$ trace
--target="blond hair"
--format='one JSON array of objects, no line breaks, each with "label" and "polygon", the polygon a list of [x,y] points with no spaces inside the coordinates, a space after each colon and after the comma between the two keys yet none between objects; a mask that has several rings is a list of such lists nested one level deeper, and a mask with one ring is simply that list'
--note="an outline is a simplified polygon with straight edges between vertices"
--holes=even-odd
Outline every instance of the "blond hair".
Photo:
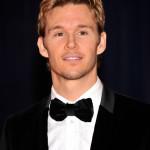
[{"label": "blond hair", "polygon": [[40,9],[38,17],[38,32],[39,36],[43,36],[44,38],[45,32],[46,18],[46,14],[54,8],[58,6],[62,6],[68,4],[68,3],[79,4],[85,4],[94,12],[95,16],[98,29],[99,34],[104,30],[105,18],[104,8],[103,7],[102,0],[42,0],[40,5]]}]

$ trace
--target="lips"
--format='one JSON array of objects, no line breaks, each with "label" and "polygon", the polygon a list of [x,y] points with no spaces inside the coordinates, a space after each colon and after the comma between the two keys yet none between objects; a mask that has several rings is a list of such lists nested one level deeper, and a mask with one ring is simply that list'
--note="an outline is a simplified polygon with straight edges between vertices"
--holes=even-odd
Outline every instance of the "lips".
[{"label": "lips", "polygon": [[68,54],[70,55],[65,55],[63,58],[63,60],[68,61],[75,61],[83,59],[82,58],[82,56],[78,55],[74,54],[76,55],[72,55]]}]

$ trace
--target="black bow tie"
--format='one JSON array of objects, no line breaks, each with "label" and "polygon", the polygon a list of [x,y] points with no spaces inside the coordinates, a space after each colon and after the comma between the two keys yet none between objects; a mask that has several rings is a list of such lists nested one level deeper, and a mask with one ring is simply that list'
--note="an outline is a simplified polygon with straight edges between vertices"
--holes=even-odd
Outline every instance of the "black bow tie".
[{"label": "black bow tie", "polygon": [[55,98],[54,100],[51,100],[50,109],[50,115],[53,119],[57,121],[61,121],[65,119],[68,116],[75,116],[77,117],[81,120],[87,122],[91,122],[94,111],[93,113],[93,107],[92,100],[90,98],[86,99],[83,99],[79,101],[74,104],[68,104],[68,103],[66,104],[59,100],[60,99]]}]

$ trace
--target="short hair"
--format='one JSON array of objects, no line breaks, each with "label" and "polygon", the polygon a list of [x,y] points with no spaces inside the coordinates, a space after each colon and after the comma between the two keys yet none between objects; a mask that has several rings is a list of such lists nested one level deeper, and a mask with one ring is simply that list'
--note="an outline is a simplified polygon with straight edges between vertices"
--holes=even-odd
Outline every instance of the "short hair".
[{"label": "short hair", "polygon": [[46,16],[48,12],[52,10],[54,8],[58,6],[63,6],[69,3],[78,4],[85,4],[93,11],[95,16],[98,29],[98,33],[100,34],[104,31],[105,17],[104,9],[103,7],[102,0],[42,0],[40,4],[40,9],[38,17],[38,32],[39,36],[40,36],[44,37],[45,35]]}]

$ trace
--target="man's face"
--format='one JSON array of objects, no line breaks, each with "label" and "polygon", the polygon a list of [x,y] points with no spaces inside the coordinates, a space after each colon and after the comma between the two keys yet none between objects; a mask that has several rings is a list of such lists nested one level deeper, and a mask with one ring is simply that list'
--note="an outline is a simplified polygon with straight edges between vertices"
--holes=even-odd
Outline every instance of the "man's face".
[{"label": "man's face", "polygon": [[82,78],[86,76],[91,76],[96,74],[97,66],[97,55],[103,52],[105,48],[106,37],[105,33],[101,33],[101,37],[98,33],[96,22],[93,12],[84,4],[67,4],[61,7],[56,7],[51,11],[47,14],[46,18],[45,37],[39,37],[38,42],[39,49],[42,56],[49,58],[49,63],[52,75],[52,79],[54,77],[61,78],[69,80],[76,80]]}]

